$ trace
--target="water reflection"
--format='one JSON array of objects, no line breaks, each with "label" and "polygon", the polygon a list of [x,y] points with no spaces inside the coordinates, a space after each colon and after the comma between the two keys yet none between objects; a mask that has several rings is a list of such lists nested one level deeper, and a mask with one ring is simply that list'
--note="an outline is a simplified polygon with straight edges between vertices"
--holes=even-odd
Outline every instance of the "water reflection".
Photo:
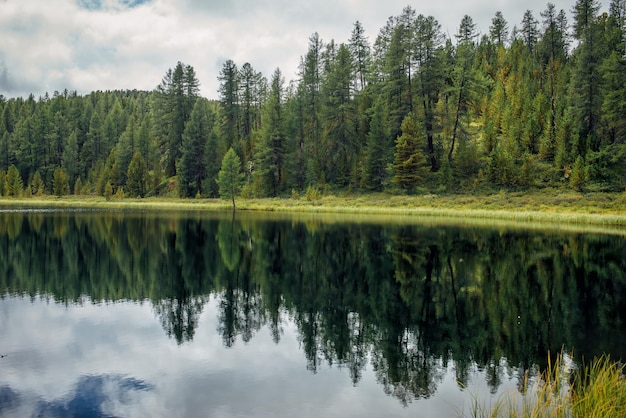
[{"label": "water reflection", "polygon": [[[626,312],[626,240],[619,236],[575,233],[417,225],[277,220],[211,215],[124,213],[3,213],[0,214],[0,287],[9,295],[51,295],[55,301],[70,305],[103,301],[148,301],[165,334],[181,346],[193,341],[210,298],[215,297],[215,328],[224,347],[234,348],[239,340],[249,344],[264,326],[269,329],[273,343],[279,343],[292,323],[309,371],[315,373],[327,365],[347,370],[353,385],[359,384],[369,365],[382,390],[404,404],[433,396],[451,371],[459,387],[467,386],[476,368],[484,372],[489,388],[494,394],[511,375],[537,374],[546,364],[549,353],[573,349],[576,358],[608,353],[614,358],[625,357],[626,331],[622,313]],[[11,387],[0,388],[0,408],[11,400]],[[101,386],[118,376],[91,376]],[[138,380],[137,390],[150,390],[150,385]]]}]

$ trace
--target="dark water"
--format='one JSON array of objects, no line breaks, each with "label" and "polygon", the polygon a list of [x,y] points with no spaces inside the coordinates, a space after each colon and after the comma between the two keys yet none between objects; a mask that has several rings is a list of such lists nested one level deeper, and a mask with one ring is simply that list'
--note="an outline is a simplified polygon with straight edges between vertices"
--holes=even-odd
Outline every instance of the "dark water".
[{"label": "dark water", "polygon": [[536,376],[545,366],[549,356],[564,349],[575,362],[602,354],[626,358],[626,242],[625,235],[483,226],[462,227],[356,219],[294,218],[272,219],[242,214],[233,220],[229,214],[168,214],[81,212],[0,212],[0,416],[88,417],[373,416],[455,416],[477,396],[488,401],[505,392],[523,390],[522,375]]}]

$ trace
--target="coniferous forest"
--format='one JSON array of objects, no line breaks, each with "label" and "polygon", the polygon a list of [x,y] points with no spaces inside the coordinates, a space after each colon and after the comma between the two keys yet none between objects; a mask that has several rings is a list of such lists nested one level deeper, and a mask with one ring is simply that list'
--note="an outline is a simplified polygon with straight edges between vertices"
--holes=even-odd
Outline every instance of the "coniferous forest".
[{"label": "coniferous forest", "polygon": [[154,91],[97,91],[83,96],[67,90],[42,97],[0,98],[0,192],[5,196],[82,194],[87,195],[217,197],[220,190],[216,180],[224,157],[232,147],[241,167],[243,180],[242,195],[252,197],[291,196],[308,190],[323,191],[414,193],[453,193],[458,191],[529,190],[540,188],[567,188],[579,191],[621,191],[626,183],[626,0],[611,0],[609,11],[602,11],[596,0],[576,0],[569,10],[559,10],[550,2],[542,12],[527,10],[518,22],[508,22],[496,11],[487,33],[479,33],[471,16],[464,16],[453,36],[445,35],[435,17],[423,15],[410,6],[388,20],[376,35],[368,34],[359,22],[354,23],[351,38],[343,42],[324,40],[315,32],[301,58],[297,78],[287,83],[279,68],[267,78],[248,63],[225,62],[219,73],[219,100],[200,98],[200,82],[192,65],[180,62],[166,72]]}]

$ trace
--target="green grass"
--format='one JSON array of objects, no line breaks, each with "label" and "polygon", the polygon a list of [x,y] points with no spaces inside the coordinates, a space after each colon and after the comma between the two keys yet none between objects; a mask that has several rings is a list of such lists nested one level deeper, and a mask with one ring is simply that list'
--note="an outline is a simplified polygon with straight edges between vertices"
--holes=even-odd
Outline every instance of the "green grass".
[{"label": "green grass", "polygon": [[475,396],[468,414],[459,413],[460,416],[478,418],[549,418],[601,418],[626,417],[626,381],[624,365],[619,363],[610,361],[609,357],[602,357],[578,369],[570,370],[564,366],[563,357],[559,356],[554,364],[549,363],[548,367],[533,383],[526,378],[525,385],[527,389],[525,393],[507,393],[499,397],[493,404],[485,406]]},{"label": "green grass", "polygon": [[[490,194],[474,195],[441,195],[427,194],[412,196],[377,193],[367,194],[321,195],[313,199],[303,197],[255,199],[237,198],[237,211],[254,211],[323,214],[375,215],[405,217],[426,217],[495,220],[546,224],[593,225],[605,227],[626,227],[626,193],[590,193],[584,194],[554,190],[544,190],[531,193],[509,192],[502,191]],[[231,210],[230,201],[218,199],[179,199],[175,198],[117,199],[106,201],[103,197],[91,196],[71,196],[61,197],[43,196],[17,199],[11,198],[0,199],[0,206],[26,207],[120,209],[181,210]]]}]

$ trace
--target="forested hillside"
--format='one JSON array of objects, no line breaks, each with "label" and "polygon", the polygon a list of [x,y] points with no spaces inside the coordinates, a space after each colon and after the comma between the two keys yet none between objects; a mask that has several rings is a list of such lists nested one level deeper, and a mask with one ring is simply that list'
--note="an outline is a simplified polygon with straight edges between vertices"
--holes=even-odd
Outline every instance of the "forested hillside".
[{"label": "forested hillside", "polygon": [[308,190],[334,191],[445,192],[556,187],[598,191],[622,191],[626,182],[626,0],[612,0],[608,12],[602,12],[596,0],[577,0],[570,10],[558,10],[550,3],[538,13],[528,10],[517,24],[507,22],[499,11],[495,13],[488,33],[479,34],[471,16],[464,16],[454,36],[445,35],[435,17],[422,15],[409,6],[390,19],[374,38],[356,21],[349,41],[325,41],[316,33],[310,37],[308,50],[302,54],[298,79],[287,83],[279,68],[267,78],[248,63],[225,62],[219,74],[219,101],[202,99],[194,67],[179,62],[167,72],[154,91],[97,91],[84,96],[65,91],[38,98],[0,98],[0,193],[9,196],[37,194],[86,194],[144,196],[216,197],[219,191],[216,179],[223,157],[231,147],[238,155],[246,178],[242,193],[246,196],[291,196]]}]

